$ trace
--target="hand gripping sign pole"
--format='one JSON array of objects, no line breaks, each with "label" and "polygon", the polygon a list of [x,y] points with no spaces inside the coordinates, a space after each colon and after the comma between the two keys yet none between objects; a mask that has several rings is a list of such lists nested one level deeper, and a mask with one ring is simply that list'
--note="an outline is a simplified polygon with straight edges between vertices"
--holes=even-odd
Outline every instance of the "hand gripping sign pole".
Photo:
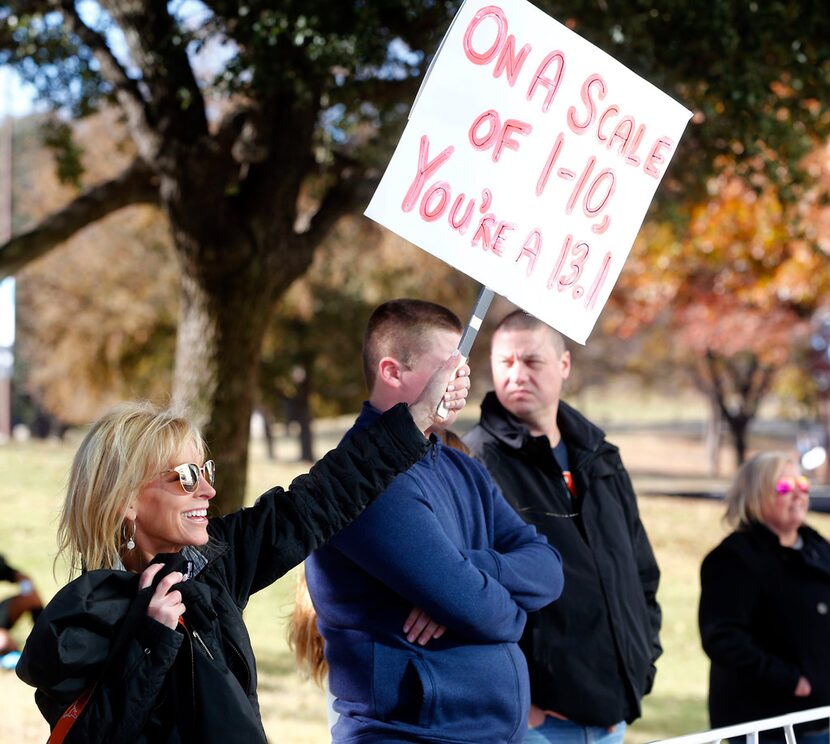
[{"label": "hand gripping sign pole", "polygon": [[[480,291],[470,318],[460,339],[458,349],[460,356],[459,366],[465,363],[469,356],[476,337],[495,294],[493,290],[483,286]],[[449,412],[441,401],[437,409],[438,416],[443,419],[447,418]]]}]

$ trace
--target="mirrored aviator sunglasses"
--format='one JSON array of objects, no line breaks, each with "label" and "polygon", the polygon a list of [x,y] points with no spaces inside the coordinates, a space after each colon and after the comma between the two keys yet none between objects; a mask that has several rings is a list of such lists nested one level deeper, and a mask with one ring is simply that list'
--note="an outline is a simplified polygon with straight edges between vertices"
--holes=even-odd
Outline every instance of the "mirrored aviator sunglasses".
[{"label": "mirrored aviator sunglasses", "polygon": [[163,472],[176,472],[179,478],[179,482],[186,493],[192,493],[196,491],[198,487],[199,476],[203,475],[206,481],[213,487],[215,480],[216,467],[214,460],[207,460],[201,467],[193,463],[188,463],[182,464]]}]

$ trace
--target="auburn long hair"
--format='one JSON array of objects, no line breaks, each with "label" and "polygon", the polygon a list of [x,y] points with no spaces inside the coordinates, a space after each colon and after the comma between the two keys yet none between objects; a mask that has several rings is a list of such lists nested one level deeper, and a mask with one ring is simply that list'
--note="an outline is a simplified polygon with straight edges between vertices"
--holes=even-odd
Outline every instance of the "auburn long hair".
[{"label": "auburn long hair", "polygon": [[324,641],[317,627],[317,616],[310,597],[303,567],[298,576],[294,608],[288,624],[288,643],[295,656],[297,667],[299,672],[321,686],[328,672],[328,667],[324,652]]}]

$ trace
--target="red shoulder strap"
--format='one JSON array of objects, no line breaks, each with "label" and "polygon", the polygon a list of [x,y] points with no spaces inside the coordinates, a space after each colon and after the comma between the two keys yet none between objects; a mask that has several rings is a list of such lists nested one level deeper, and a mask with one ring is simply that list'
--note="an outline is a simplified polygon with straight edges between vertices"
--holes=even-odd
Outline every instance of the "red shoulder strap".
[{"label": "red shoulder strap", "polygon": [[[52,731],[47,741],[47,744],[61,744],[76,721],[86,706],[94,691],[96,685],[92,685],[76,700],[66,709]],[[180,616],[177,623],[186,628],[184,620],[182,616]]]},{"label": "red shoulder strap", "polygon": [[52,731],[46,744],[61,744],[80,715],[86,706],[94,691],[95,685],[89,688],[65,710],[61,717]]}]

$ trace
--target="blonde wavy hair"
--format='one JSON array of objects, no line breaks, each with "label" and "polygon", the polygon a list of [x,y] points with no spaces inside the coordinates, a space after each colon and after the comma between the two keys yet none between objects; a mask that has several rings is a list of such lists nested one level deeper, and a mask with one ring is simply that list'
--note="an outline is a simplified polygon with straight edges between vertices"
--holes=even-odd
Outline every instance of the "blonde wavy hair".
[{"label": "blonde wavy hair", "polygon": [[751,523],[761,521],[761,512],[762,502],[774,494],[776,482],[787,464],[792,464],[798,467],[798,462],[791,454],[781,451],[772,451],[757,454],[743,464],[736,474],[725,496],[726,510],[724,520],[732,529],[746,529]]},{"label": "blonde wavy hair", "polygon": [[107,412],[94,423],[84,438],[73,460],[65,501],[59,519],[57,560],[62,556],[67,560],[70,575],[87,570],[116,568],[121,566],[129,531],[125,518],[128,507],[134,502],[143,484],[166,468],[172,457],[187,443],[193,442],[202,457],[205,453],[205,445],[201,433],[191,422],[176,412],[159,408],[149,403],[124,403]]}]

